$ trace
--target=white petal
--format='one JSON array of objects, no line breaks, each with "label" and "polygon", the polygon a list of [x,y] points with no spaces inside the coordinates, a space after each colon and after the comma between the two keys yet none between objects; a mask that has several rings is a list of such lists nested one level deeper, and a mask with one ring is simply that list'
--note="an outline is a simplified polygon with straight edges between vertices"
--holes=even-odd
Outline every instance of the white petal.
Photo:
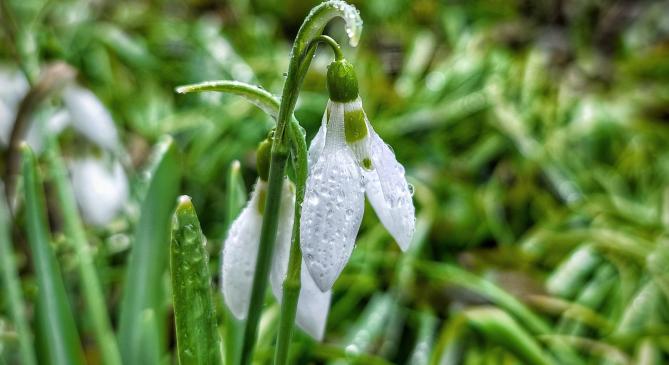
[{"label": "white petal", "polygon": [[412,193],[405,177],[404,168],[397,161],[392,151],[371,128],[371,151],[374,170],[365,172],[365,189],[367,196],[379,219],[396,241],[402,250],[408,249],[415,229],[415,210],[412,199]]},{"label": "white petal", "polygon": [[31,121],[29,129],[26,138],[28,144],[36,153],[40,153],[43,148],[43,144],[49,135],[57,135],[69,124],[70,116],[66,109],[60,109],[47,117],[46,122],[41,119],[39,115]]},{"label": "white petal", "polygon": [[72,184],[76,199],[81,209],[84,220],[94,225],[103,226],[110,222],[121,210],[128,197],[128,182],[122,166],[117,160],[110,167],[104,161],[94,158],[86,158],[80,160],[76,160],[71,164]]},{"label": "white petal", "polygon": [[325,143],[327,128],[326,126],[328,121],[327,119],[328,113],[330,106],[329,100],[325,112],[324,112],[321,125],[317,133],[312,140],[308,152],[308,166],[309,168],[313,167],[318,160],[321,154],[324,147]]},{"label": "white petal", "polygon": [[90,90],[74,85],[70,85],[63,91],[63,99],[66,107],[71,115],[73,127],[93,142],[101,147],[111,151],[117,150],[119,146],[117,130],[110,113],[102,103]]},{"label": "white petal", "polygon": [[[350,257],[361,221],[364,208],[364,198],[359,169],[344,141],[343,120],[334,120],[334,123],[329,123],[324,150],[318,161],[310,171],[306,186],[305,199],[302,207],[301,234],[301,247],[308,270],[323,293],[330,289]],[[341,103],[332,103],[330,122],[337,117],[343,119]]]},{"label": "white petal", "polygon": [[284,183],[281,202],[278,228],[273,260],[270,275],[270,282],[276,297],[280,299],[281,288],[286,275],[290,251],[294,218],[294,210],[295,196],[294,187],[290,181],[286,179]]},{"label": "white petal", "polygon": [[[310,275],[303,259],[301,275],[301,289],[298,300],[296,319],[297,325],[315,339],[322,340],[330,304],[331,292],[322,293]],[[278,235],[271,272],[270,280],[273,292],[280,304],[282,300],[282,284],[286,277],[289,259],[292,233],[294,206],[294,190],[291,183],[284,184]]]},{"label": "white petal", "polygon": [[29,84],[23,73],[17,68],[4,66],[0,66],[0,85],[3,85],[0,89],[0,101],[3,101],[9,108],[15,112],[19,104],[29,90]]},{"label": "white petal", "polygon": [[243,319],[247,316],[251,293],[251,289],[255,270],[262,220],[262,216],[258,207],[261,194],[266,194],[266,183],[259,180],[256,185],[246,206],[232,224],[224,243],[223,252],[223,259],[221,272],[222,280],[222,290],[225,302],[233,315],[239,319]]},{"label": "white petal", "polygon": [[15,110],[11,109],[7,104],[0,99],[0,144],[5,147],[9,142],[11,132],[15,119]]}]

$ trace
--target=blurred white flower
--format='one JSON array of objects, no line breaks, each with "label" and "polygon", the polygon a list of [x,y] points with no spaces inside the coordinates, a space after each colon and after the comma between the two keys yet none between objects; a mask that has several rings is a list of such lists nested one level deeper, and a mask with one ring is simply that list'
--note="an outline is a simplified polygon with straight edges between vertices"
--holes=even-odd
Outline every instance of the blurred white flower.
[{"label": "blurred white flower", "polygon": [[[225,301],[232,313],[239,319],[246,318],[250,302],[251,292],[257,257],[267,189],[267,182],[259,178],[246,206],[232,224],[224,243],[221,274],[222,278],[222,290]],[[331,297],[331,291],[321,292],[309,274],[303,260],[302,265],[301,285],[296,316],[296,324],[314,338],[319,340],[323,338]],[[286,276],[291,242],[295,197],[294,187],[289,180],[284,180],[279,216],[279,225],[270,275],[270,281],[273,293],[280,303],[282,299],[282,285]]]},{"label": "blurred white flower", "polygon": [[97,145],[109,151],[114,152],[118,150],[120,144],[118,138],[116,127],[113,121],[111,114],[101,101],[89,90],[73,84],[65,88],[63,92],[63,101],[71,117],[72,126],[80,133]]},{"label": "blurred white flower", "polygon": [[101,159],[86,157],[81,159],[75,160],[71,163],[71,172],[73,189],[84,220],[92,224],[100,226],[108,224],[122,209],[128,197],[128,181],[122,166],[117,160],[109,164]]},{"label": "blurred white flower", "polygon": [[28,83],[25,77],[18,69],[0,66],[0,144],[7,147],[19,104],[28,91],[29,87]]},{"label": "blurred white flower", "polygon": [[404,168],[397,161],[393,153],[373,129],[364,112],[351,66],[344,61],[335,61],[328,70],[328,86],[331,96],[319,131],[312,141],[309,151],[309,175],[307,181],[301,221],[301,246],[308,269],[321,291],[329,290],[343,269],[352,252],[364,211],[364,192],[380,220],[404,251],[409,247],[415,228],[415,212],[412,199],[412,191],[406,180]]}]

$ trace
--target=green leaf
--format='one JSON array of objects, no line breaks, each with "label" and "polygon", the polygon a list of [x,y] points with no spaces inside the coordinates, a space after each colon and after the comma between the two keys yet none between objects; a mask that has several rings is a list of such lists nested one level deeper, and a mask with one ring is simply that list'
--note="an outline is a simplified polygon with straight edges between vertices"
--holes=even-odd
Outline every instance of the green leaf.
[{"label": "green leaf", "polygon": [[43,338],[45,352],[41,355],[43,359],[48,359],[51,364],[62,365],[83,364],[82,351],[73,315],[69,305],[63,282],[55,256],[50,246],[49,236],[47,225],[43,192],[37,174],[36,160],[34,155],[28,146],[24,144],[21,148],[23,177],[25,197],[26,229],[38,286],[36,313],[38,330]]},{"label": "green leaf", "polygon": [[[140,218],[136,229],[134,242],[128,265],[120,311],[119,343],[124,364],[134,364],[133,359],[139,359],[144,349],[140,344],[141,332],[140,326],[142,314],[146,309],[152,309],[158,325],[162,324],[163,305],[165,297],[162,284],[167,262],[167,255],[170,238],[170,223],[178,192],[181,175],[179,156],[177,149],[170,137],[166,137],[158,145],[155,152],[155,163],[147,194],[142,205]],[[154,335],[158,338],[165,338],[158,329]],[[158,343],[163,343],[162,339]]]},{"label": "green leaf", "polygon": [[469,321],[470,325],[482,334],[489,340],[501,345],[505,349],[511,352],[520,360],[527,364],[542,365],[547,365],[554,364],[553,360],[545,353],[531,335],[527,332],[507,313],[499,309],[492,307],[484,307],[466,310],[465,314]]},{"label": "green leaf", "polygon": [[102,363],[108,365],[121,365],[120,353],[118,347],[107,312],[104,295],[95,269],[94,262],[81,219],[79,216],[73,190],[67,178],[67,170],[61,157],[59,147],[56,140],[50,140],[47,152],[47,160],[51,179],[55,187],[58,204],[62,217],[67,238],[73,244],[78,260],[79,276],[84,299],[86,304],[85,314],[90,317],[97,344],[101,353]]},{"label": "green leaf", "polygon": [[[3,292],[7,296],[11,318],[17,333],[20,351],[20,355],[21,363],[27,365],[36,365],[35,355],[33,351],[33,344],[32,337],[25,314],[25,304],[21,290],[20,280],[11,243],[9,222],[10,216],[4,193],[0,193],[0,266],[2,269],[2,278],[4,286]],[[0,191],[4,191],[4,185],[0,182]]]},{"label": "green leaf", "polygon": [[221,363],[220,340],[217,330],[216,318],[211,289],[211,278],[208,266],[208,257],[205,247],[206,240],[202,232],[195,210],[189,197],[183,195],[179,200],[173,219],[172,234],[172,240],[170,248],[170,261],[176,335],[179,363],[183,364],[204,365]]}]

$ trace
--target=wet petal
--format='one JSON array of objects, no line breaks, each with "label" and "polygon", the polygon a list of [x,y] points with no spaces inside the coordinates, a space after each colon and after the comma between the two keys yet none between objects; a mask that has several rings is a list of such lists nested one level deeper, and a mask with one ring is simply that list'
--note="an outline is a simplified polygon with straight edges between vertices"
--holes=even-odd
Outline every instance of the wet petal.
[{"label": "wet petal", "polygon": [[117,160],[110,166],[102,160],[94,158],[86,158],[73,161],[71,168],[73,189],[84,220],[94,225],[103,226],[107,224],[120,212],[128,197],[128,182],[122,166]]},{"label": "wet petal", "polygon": [[349,258],[353,248],[364,210],[364,198],[359,169],[344,141],[343,120],[335,120],[336,116],[344,115],[335,105],[331,113],[323,154],[310,171],[306,186],[305,199],[302,207],[301,234],[301,247],[308,270],[322,292],[329,290],[343,269]]},{"label": "wet petal", "polygon": [[232,224],[224,243],[223,254],[223,260],[221,272],[222,280],[222,290],[225,302],[230,310],[236,318],[243,319],[247,316],[258,250],[262,218],[259,207],[260,195],[266,194],[266,183],[259,180],[256,185],[246,206]]},{"label": "wet petal", "polygon": [[324,112],[321,125],[317,133],[312,140],[308,152],[308,165],[311,169],[318,160],[322,152],[325,145],[328,117],[331,103],[332,102],[328,101],[325,112]]},{"label": "wet petal", "polygon": [[[297,325],[314,338],[320,341],[323,337],[330,304],[331,292],[322,293],[310,275],[303,259],[301,273],[301,288],[298,300],[296,319]],[[287,272],[290,251],[293,221],[294,205],[294,191],[292,187],[288,189],[284,189],[282,197],[282,212],[280,217],[278,237],[271,272],[270,280],[273,292],[279,303],[282,301],[283,285]]]},{"label": "wet petal", "polygon": [[371,129],[371,151],[374,171],[365,172],[365,192],[379,219],[396,241],[402,250],[408,249],[415,229],[415,210],[412,199],[412,193],[406,180],[404,168],[397,161],[393,152],[374,131]]},{"label": "wet petal", "polygon": [[63,95],[63,99],[66,107],[71,115],[73,127],[82,134],[101,147],[111,151],[114,151],[119,148],[117,130],[110,113],[100,100],[89,90],[76,85],[71,85],[64,90]]}]

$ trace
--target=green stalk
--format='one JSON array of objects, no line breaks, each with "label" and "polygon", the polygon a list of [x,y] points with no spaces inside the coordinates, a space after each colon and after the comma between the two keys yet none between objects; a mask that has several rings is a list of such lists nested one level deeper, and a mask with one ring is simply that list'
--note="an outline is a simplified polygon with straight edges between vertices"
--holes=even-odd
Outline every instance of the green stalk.
[{"label": "green stalk", "polygon": [[[278,225],[278,212],[280,204],[283,180],[285,173],[286,162],[288,157],[287,151],[276,150],[276,144],[274,144],[272,150],[266,202],[263,223],[261,229],[260,240],[248,314],[244,334],[240,364],[250,364],[255,343],[259,320],[261,314],[268,277]],[[275,143],[278,143],[275,136]]]},{"label": "green stalk", "polygon": [[[11,243],[11,237],[9,224],[10,220],[9,210],[5,200],[5,195],[0,193],[0,267],[2,267],[2,272],[4,285],[12,321],[14,325],[18,338],[21,363],[27,365],[36,365],[36,359],[33,350],[33,346],[32,335],[26,318],[25,309],[25,304],[21,290],[20,284],[20,280]],[[4,186],[0,182],[0,191],[4,190]]]},{"label": "green stalk", "polygon": [[35,157],[33,153],[27,145],[23,144],[20,148],[21,152],[25,199],[26,229],[28,241],[31,248],[38,288],[37,303],[37,324],[45,345],[46,353],[42,354],[44,359],[49,359],[51,364],[62,365],[83,364],[83,354],[78,335],[75,322],[69,303],[56,258],[50,246],[49,233],[48,233],[43,192],[40,187]]},{"label": "green stalk", "polygon": [[140,217],[135,235],[135,239],[129,259],[120,311],[120,321],[118,339],[124,364],[139,364],[138,360],[147,349],[141,346],[142,341],[164,345],[158,330],[152,332],[156,339],[147,339],[148,334],[142,334],[142,317],[145,310],[151,309],[155,317],[156,329],[162,326],[164,309],[163,277],[166,267],[168,248],[170,240],[170,224],[178,192],[181,175],[178,151],[171,138],[167,137],[156,147],[155,163],[147,193],[142,205]]},{"label": "green stalk", "polygon": [[170,248],[170,261],[176,334],[179,363],[183,364],[204,365],[221,363],[220,340],[217,328],[211,288],[207,253],[205,249],[205,238],[203,234],[194,208],[189,197],[183,195],[179,200],[173,219],[172,232],[172,242]]},{"label": "green stalk", "polygon": [[307,170],[307,149],[304,137],[297,128],[291,128],[290,131],[295,148],[294,150],[296,159],[294,166],[296,178],[296,198],[294,214],[294,221],[292,233],[292,238],[287,271],[287,275],[282,288],[283,292],[282,296],[281,311],[275,356],[274,359],[274,364],[279,365],[287,364],[290,343],[291,341],[301,285],[301,271],[302,255],[300,247],[300,230],[301,208],[305,193],[305,188],[308,171]]},{"label": "green stalk", "polygon": [[61,211],[66,234],[68,238],[72,243],[76,252],[78,260],[79,275],[82,285],[82,289],[87,308],[86,314],[90,317],[97,343],[99,347],[103,364],[112,365],[121,365],[121,359],[117,344],[107,312],[104,295],[95,269],[94,262],[81,219],[78,213],[76,202],[72,188],[67,178],[67,170],[60,154],[60,150],[56,140],[51,138],[47,152],[47,160],[51,178],[55,186],[58,200],[58,207]]}]

